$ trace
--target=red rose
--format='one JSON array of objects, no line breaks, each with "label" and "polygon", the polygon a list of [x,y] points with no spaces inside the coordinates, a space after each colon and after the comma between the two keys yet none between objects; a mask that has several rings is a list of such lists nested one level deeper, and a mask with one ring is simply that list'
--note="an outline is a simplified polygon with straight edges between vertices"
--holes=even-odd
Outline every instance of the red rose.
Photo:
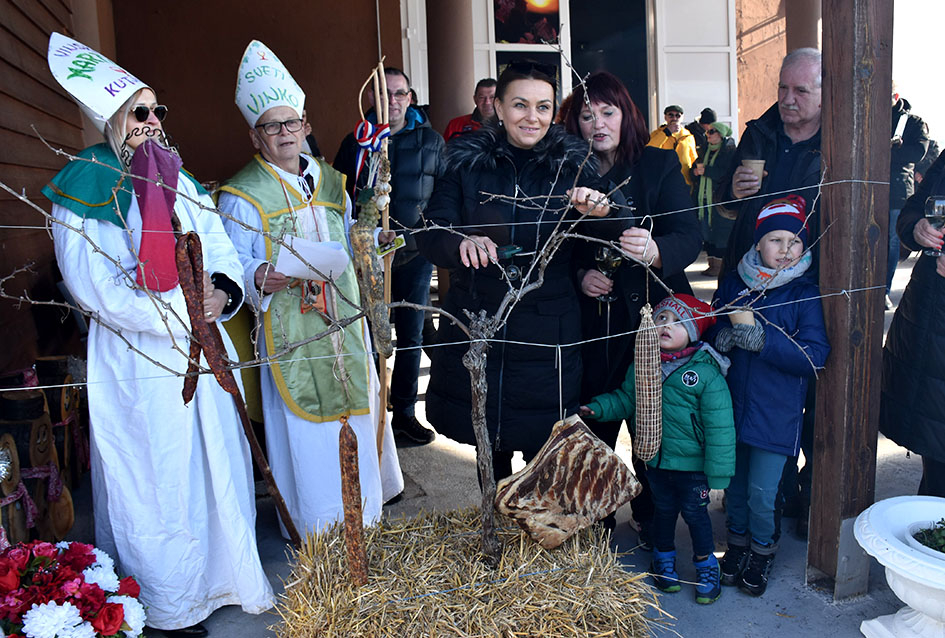
[{"label": "red rose", "polygon": [[0,594],[5,594],[17,588],[20,582],[20,573],[13,561],[6,559],[0,559]]},{"label": "red rose", "polygon": [[140,587],[133,577],[129,576],[120,580],[119,587],[116,595],[124,595],[136,598],[140,595]]},{"label": "red rose", "polygon": [[34,556],[52,559],[57,558],[59,550],[52,543],[44,542],[34,542],[32,549]]},{"label": "red rose", "polygon": [[11,561],[16,565],[17,569],[21,572],[25,570],[30,560],[30,551],[18,545],[10,548],[3,553],[2,557]]},{"label": "red rose", "polygon": [[123,605],[114,603],[105,603],[101,610],[91,621],[92,627],[103,636],[111,636],[117,633],[120,629],[124,620],[124,610]]}]

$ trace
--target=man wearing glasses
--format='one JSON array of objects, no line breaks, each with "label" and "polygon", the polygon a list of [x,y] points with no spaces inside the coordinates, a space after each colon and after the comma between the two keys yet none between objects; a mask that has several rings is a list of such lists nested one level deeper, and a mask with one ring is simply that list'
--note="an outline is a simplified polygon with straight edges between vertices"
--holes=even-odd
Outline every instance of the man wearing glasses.
[{"label": "man wearing glasses", "polygon": [[694,136],[682,125],[683,109],[678,105],[669,105],[664,110],[665,123],[651,133],[650,140],[646,145],[669,150],[675,150],[679,159],[682,173],[687,183],[691,188],[692,182],[690,172],[692,164],[698,158]]},{"label": "man wearing glasses", "polygon": [[[268,459],[295,526],[303,536],[344,518],[339,457],[339,431],[346,420],[358,440],[360,485],[365,525],[378,521],[383,503],[404,489],[391,429],[386,427],[384,452],[379,464],[376,443],[378,385],[365,318],[343,324],[360,312],[360,296],[346,234],[351,223],[351,203],[344,189],[344,176],[322,161],[301,152],[304,129],[304,93],[272,51],[256,40],[245,51],[238,75],[236,102],[249,126],[249,139],[258,154],[217,191],[219,209],[228,215],[223,222],[243,265],[249,318],[244,331],[255,325],[255,343],[248,343],[244,332],[241,360],[269,359],[259,370]],[[317,275],[286,276],[279,268],[289,269],[281,258],[291,241],[296,257],[303,256],[308,265],[319,270]],[[336,262],[319,261],[316,249],[333,249]],[[310,338],[337,328],[341,328],[315,340]]]},{"label": "man wearing glasses", "polygon": [[[405,301],[428,306],[433,265],[418,252],[415,239],[409,230],[417,225],[432,193],[435,179],[443,173],[443,139],[432,127],[423,112],[410,104],[408,77],[399,69],[388,66],[385,70],[389,108],[389,122],[391,134],[388,150],[391,167],[391,198],[389,206],[392,230],[404,233],[406,244],[394,253],[391,274],[391,301]],[[392,312],[397,347],[390,389],[391,423],[399,444],[427,444],[434,439],[435,433],[416,419],[415,406],[417,400],[424,312],[400,307]],[[349,193],[366,185],[367,171],[362,171],[356,184],[358,144],[353,134],[349,134],[342,142],[333,164],[336,169],[346,174]],[[370,91],[367,97],[374,107],[376,97]],[[366,117],[376,124],[376,116],[373,110]]]}]

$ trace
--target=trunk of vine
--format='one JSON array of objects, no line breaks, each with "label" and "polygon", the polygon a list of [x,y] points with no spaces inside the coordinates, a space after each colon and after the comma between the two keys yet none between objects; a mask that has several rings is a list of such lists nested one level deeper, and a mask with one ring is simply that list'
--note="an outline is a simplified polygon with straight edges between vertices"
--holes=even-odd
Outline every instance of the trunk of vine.
[{"label": "trunk of vine", "polygon": [[487,356],[486,349],[488,345],[486,341],[489,323],[483,310],[478,317],[471,318],[470,327],[472,338],[469,349],[463,356],[463,365],[469,370],[471,386],[471,417],[477,444],[477,467],[482,488],[482,505],[481,510],[483,551],[488,561],[494,565],[498,564],[500,553],[500,546],[495,531],[495,520],[494,504],[496,492],[496,484],[492,466],[492,450],[486,420],[486,402],[487,392],[486,367]]}]

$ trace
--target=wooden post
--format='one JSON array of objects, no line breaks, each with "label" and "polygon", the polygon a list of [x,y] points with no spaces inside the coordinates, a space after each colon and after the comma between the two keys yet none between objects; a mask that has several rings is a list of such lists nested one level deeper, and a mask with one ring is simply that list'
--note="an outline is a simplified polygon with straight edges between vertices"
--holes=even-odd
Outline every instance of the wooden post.
[{"label": "wooden post", "polygon": [[[823,294],[876,286],[873,290],[825,298],[824,309],[832,353],[818,381],[813,484],[808,555],[808,581],[822,581],[831,586],[836,600],[867,592],[869,560],[853,538],[852,525],[856,516],[873,502],[881,372],[885,271],[888,246],[888,184],[852,182],[823,187],[820,283]],[[824,83],[822,144],[825,181],[850,180],[889,182],[890,108],[893,0],[823,0]]]}]

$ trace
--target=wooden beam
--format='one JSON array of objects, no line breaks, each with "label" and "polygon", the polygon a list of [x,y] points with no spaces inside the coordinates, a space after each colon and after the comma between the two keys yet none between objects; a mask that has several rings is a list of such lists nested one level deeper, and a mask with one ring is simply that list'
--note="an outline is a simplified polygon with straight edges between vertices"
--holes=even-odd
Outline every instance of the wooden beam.
[{"label": "wooden beam", "polygon": [[821,292],[825,294],[875,287],[867,292],[856,292],[824,299],[824,310],[832,352],[818,382],[813,485],[808,556],[808,580],[829,579],[837,600],[866,592],[870,561],[852,538],[852,520],[873,502],[881,372],[885,273],[888,244],[888,184],[863,183],[867,181],[889,182],[893,0],[823,0],[824,83],[823,94],[823,149],[825,182],[844,181],[822,188]]}]

